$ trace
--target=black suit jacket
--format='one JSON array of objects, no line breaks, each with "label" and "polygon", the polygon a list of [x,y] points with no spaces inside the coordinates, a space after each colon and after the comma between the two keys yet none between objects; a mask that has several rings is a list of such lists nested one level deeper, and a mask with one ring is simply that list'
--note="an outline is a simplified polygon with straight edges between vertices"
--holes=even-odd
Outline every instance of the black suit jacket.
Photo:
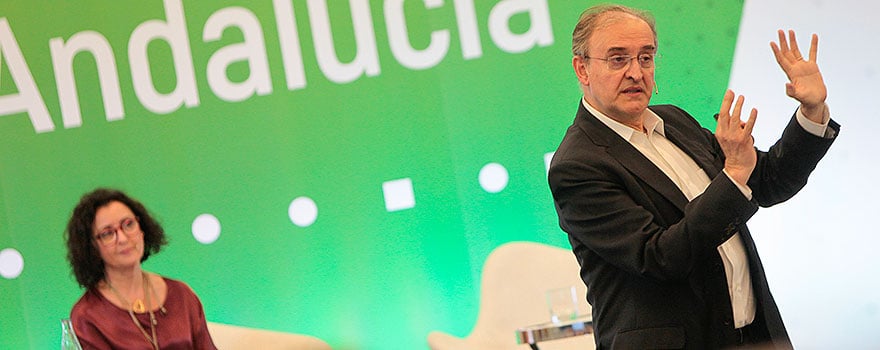
[{"label": "black suit jacket", "polygon": [[709,176],[711,183],[705,191],[690,202],[664,173],[630,144],[592,115],[581,104],[576,117],[555,154],[549,170],[549,182],[562,229],[566,232],[581,268],[581,276],[588,287],[587,299],[592,306],[597,349],[641,349],[660,348],[715,349],[735,344],[737,338],[724,269],[717,247],[739,231],[747,254],[757,307],[756,319],[750,326],[777,347],[790,348],[791,344],[769,287],[753,240],[745,224],[760,206],[769,206],[789,199],[805,185],[808,176],[830,146],[840,127],[833,120],[829,126],[829,137],[817,137],[803,130],[793,118],[778,141],[766,152],[758,152],[758,163],[748,182],[754,197],[749,201],[723,172],[724,155],[713,134],[700,126],[694,118],[674,105],[649,107],[664,120],[666,137],[689,155]]}]

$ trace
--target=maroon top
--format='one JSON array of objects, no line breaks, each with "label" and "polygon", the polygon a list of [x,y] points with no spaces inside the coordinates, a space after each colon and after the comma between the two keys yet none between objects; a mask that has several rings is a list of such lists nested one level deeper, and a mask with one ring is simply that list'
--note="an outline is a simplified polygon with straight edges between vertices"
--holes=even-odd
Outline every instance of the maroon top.
[{"label": "maroon top", "polygon": [[[83,349],[112,350],[110,349],[153,350],[152,345],[133,322],[128,311],[113,304],[94,288],[87,291],[73,307],[70,317],[75,331]],[[155,329],[160,349],[216,349],[208,331],[202,304],[192,290],[184,283],[163,277],[167,287],[167,296],[164,305],[166,312],[154,311],[157,322]],[[151,334],[149,313],[135,314],[147,334]]]}]

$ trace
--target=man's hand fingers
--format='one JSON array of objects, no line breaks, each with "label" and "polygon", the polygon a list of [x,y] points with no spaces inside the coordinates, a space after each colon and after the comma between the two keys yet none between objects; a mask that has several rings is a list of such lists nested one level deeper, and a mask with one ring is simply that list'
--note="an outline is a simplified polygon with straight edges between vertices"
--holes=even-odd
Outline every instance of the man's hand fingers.
[{"label": "man's hand fingers", "polygon": [[788,46],[787,40],[785,36],[785,32],[783,30],[779,29],[777,32],[778,36],[779,46],[781,53],[785,54],[788,53],[789,49],[789,44]]},{"label": "man's hand fingers", "polygon": [[817,61],[818,41],[818,35],[813,33],[812,37],[809,55],[809,61],[811,62],[815,62]]},{"label": "man's hand fingers", "polygon": [[803,58],[801,55],[796,39],[795,31],[790,29],[788,33],[790,39],[789,48],[793,55],[796,60],[799,60]]},{"label": "man's hand fingers", "polygon": [[726,124],[729,123],[730,113],[730,108],[732,104],[735,95],[731,90],[727,90],[724,95],[717,119],[717,127],[722,128],[726,128]]},{"label": "man's hand fingers", "polygon": [[737,99],[733,111],[730,122],[729,122],[731,127],[737,126],[737,127],[741,125],[742,121],[740,117],[741,115],[742,106],[744,102],[744,98],[741,94]]},{"label": "man's hand fingers", "polygon": [[751,136],[756,120],[758,112],[755,108],[752,108],[750,114],[749,118],[745,124],[744,128],[744,132]]}]

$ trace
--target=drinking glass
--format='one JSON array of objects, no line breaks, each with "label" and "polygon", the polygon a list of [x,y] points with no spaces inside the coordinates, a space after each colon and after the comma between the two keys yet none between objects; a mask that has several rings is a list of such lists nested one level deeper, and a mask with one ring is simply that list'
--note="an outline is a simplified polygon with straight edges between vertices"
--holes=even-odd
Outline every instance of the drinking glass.
[{"label": "drinking glass", "polygon": [[82,350],[81,346],[76,335],[70,319],[65,318],[61,320],[62,335],[61,342],[61,350]]},{"label": "drinking glass", "polygon": [[575,319],[578,317],[578,301],[576,288],[573,286],[567,286],[569,287],[551,289],[546,292],[547,301],[552,323],[559,323]]}]

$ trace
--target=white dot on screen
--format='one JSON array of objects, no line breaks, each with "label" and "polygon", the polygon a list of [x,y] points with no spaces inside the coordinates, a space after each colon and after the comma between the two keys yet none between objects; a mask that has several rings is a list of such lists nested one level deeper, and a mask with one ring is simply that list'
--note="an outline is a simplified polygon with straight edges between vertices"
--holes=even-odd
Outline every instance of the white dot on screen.
[{"label": "white dot on screen", "polygon": [[22,255],[15,249],[11,248],[7,248],[0,251],[0,276],[1,276],[7,279],[16,279],[21,273],[23,271],[24,263]]},{"label": "white dot on screen", "polygon": [[291,221],[296,225],[300,227],[306,227],[312,225],[316,220],[318,212],[317,206],[313,200],[307,197],[298,197],[292,201],[288,209],[288,214]]},{"label": "white dot on screen", "polygon": [[203,244],[210,244],[215,242],[219,238],[221,230],[221,225],[218,219],[214,216],[210,214],[201,214],[195,218],[192,224],[192,234],[197,241]]},{"label": "white dot on screen", "polygon": [[479,177],[479,183],[484,190],[490,193],[496,193],[502,191],[507,186],[509,178],[507,170],[500,164],[496,163],[488,163],[480,170]]}]

